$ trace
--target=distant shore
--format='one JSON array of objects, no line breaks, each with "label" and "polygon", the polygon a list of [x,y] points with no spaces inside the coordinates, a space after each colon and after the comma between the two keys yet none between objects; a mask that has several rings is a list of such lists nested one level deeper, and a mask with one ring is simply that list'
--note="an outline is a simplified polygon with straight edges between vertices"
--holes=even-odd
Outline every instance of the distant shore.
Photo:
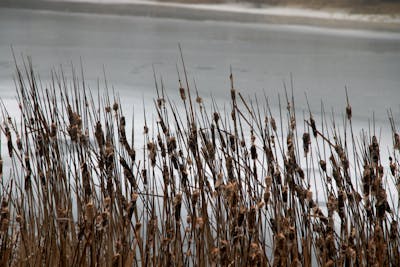
[{"label": "distant shore", "polygon": [[[55,0],[51,1],[41,0],[2,0],[0,3],[0,8],[16,8],[70,12],[106,14],[110,14],[132,16],[140,16],[197,20],[232,21],[232,22],[249,23],[284,24],[334,28],[345,29],[356,29],[400,32],[400,18],[391,16],[383,17],[375,17],[371,15],[356,15],[336,13],[331,14],[317,11],[313,11],[298,9],[268,9],[244,8],[232,6],[210,5],[196,5],[134,0],[119,0],[111,2],[106,0]],[[380,18],[388,18],[387,20]]]},{"label": "distant shore", "polygon": [[[340,10],[352,14],[388,15],[400,15],[400,2],[391,0],[365,0],[363,1],[357,0],[284,0],[153,0],[160,2],[167,2],[199,4],[216,4],[237,3],[248,4],[260,8],[268,7],[295,8],[299,8],[325,11],[330,10]],[[105,0],[96,0],[100,2]],[[135,1],[133,0],[125,0],[128,1]]]}]

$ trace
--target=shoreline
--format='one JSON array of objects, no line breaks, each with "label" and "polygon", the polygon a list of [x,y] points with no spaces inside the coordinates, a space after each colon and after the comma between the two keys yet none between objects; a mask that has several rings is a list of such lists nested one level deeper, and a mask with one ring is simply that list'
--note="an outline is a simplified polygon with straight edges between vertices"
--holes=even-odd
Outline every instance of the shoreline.
[{"label": "shoreline", "polygon": [[308,26],[326,28],[400,32],[400,19],[397,17],[391,21],[371,21],[361,15],[350,15],[346,17],[346,13],[334,13],[337,15],[330,17],[326,16],[327,13],[315,11],[309,15],[306,14],[308,9],[297,9],[292,12],[287,12],[291,9],[281,9],[277,8],[267,9],[248,9],[234,6],[212,5],[199,5],[155,2],[151,1],[131,1],[121,0],[111,3],[107,1],[91,0],[54,1],[13,0],[2,0],[0,3],[0,8],[19,8],[23,9],[55,11],[77,13],[86,13],[105,14],[127,16],[139,16],[204,21],[223,21],[243,23],[294,25]]}]

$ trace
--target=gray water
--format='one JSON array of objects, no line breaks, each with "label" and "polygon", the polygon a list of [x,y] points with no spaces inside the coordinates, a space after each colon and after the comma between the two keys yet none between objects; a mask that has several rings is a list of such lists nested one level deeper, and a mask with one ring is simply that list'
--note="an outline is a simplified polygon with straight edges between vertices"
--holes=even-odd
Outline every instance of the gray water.
[{"label": "gray water", "polygon": [[124,17],[105,15],[75,14],[7,9],[0,9],[0,96],[4,99],[14,98],[12,77],[15,71],[10,46],[12,45],[17,56],[23,55],[32,57],[35,68],[43,81],[48,80],[50,69],[62,65],[68,73],[71,63],[78,67],[81,57],[87,79],[95,88],[97,78],[103,78],[103,66],[108,80],[123,98],[124,102],[142,107],[142,99],[149,103],[155,95],[152,65],[156,70],[158,77],[162,76],[167,90],[173,96],[177,96],[178,80],[176,65],[179,61],[178,42],[182,47],[191,81],[195,80],[201,95],[206,98],[212,95],[222,104],[228,95],[229,84],[228,73],[231,65],[234,74],[236,87],[246,95],[270,96],[272,105],[276,106],[277,93],[283,94],[283,81],[289,86],[291,73],[294,81],[294,92],[298,107],[305,108],[305,92],[313,110],[319,112],[321,99],[329,111],[332,107],[338,114],[343,113],[345,104],[344,87],[347,85],[355,119],[364,122],[374,114],[377,120],[386,121],[387,109],[391,108],[395,114],[399,115],[400,79],[400,33],[393,33],[324,29],[296,26],[251,24],[205,21],[190,21],[141,17]]},{"label": "gray water", "polygon": [[325,29],[298,26],[233,23],[229,22],[193,21],[139,17],[124,17],[105,15],[74,14],[6,9],[0,9],[0,97],[15,111],[13,75],[15,70],[11,50],[11,45],[19,59],[21,55],[32,57],[34,67],[44,83],[48,82],[50,70],[62,66],[68,73],[72,64],[78,67],[82,59],[87,82],[95,89],[97,79],[103,77],[103,66],[109,83],[121,96],[123,105],[141,110],[144,104],[148,110],[155,95],[153,66],[158,77],[162,77],[166,89],[172,99],[178,95],[178,79],[176,64],[180,65],[178,43],[182,46],[190,81],[195,80],[200,94],[208,101],[211,95],[222,106],[229,103],[229,72],[231,66],[235,79],[235,86],[245,95],[269,96],[272,109],[277,109],[277,94],[284,95],[283,84],[287,85],[290,91],[290,78],[292,74],[297,108],[306,110],[305,94],[307,94],[312,110],[318,114],[322,100],[327,111],[333,110],[340,116],[345,110],[345,86],[347,86],[353,109],[356,131],[368,126],[368,119],[374,114],[376,122],[386,126],[381,134],[386,144],[390,143],[390,129],[387,120],[387,110],[391,108],[395,117],[400,118],[400,33],[394,33]]},{"label": "gray water", "polygon": [[153,66],[158,78],[162,78],[167,92],[173,101],[178,95],[178,85],[177,64],[182,72],[178,44],[181,44],[191,85],[195,79],[200,95],[205,99],[206,107],[211,104],[211,95],[220,107],[229,106],[229,71],[232,66],[236,88],[246,96],[258,97],[258,101],[264,102],[264,94],[268,96],[272,111],[278,108],[277,95],[284,96],[284,82],[290,92],[291,77],[293,77],[295,102],[299,111],[307,112],[306,93],[312,110],[318,116],[322,100],[328,113],[332,110],[340,116],[345,112],[345,87],[347,86],[353,110],[353,121],[356,132],[369,127],[369,120],[374,116],[386,150],[391,141],[391,134],[386,112],[391,109],[395,117],[400,122],[400,33],[329,29],[299,26],[256,24],[243,24],[228,22],[176,20],[172,19],[86,14],[75,14],[0,8],[0,96],[12,114],[17,112],[13,77],[15,70],[11,49],[12,45],[18,61],[25,56],[31,56],[34,66],[44,85],[49,82],[51,69],[62,67],[66,73],[71,73],[71,64],[78,68],[82,59],[86,82],[95,90],[98,79],[103,80],[103,68],[109,84],[118,92],[127,111],[136,110],[135,125],[142,129],[144,104],[147,112],[152,109],[153,100],[156,96],[153,74]]}]

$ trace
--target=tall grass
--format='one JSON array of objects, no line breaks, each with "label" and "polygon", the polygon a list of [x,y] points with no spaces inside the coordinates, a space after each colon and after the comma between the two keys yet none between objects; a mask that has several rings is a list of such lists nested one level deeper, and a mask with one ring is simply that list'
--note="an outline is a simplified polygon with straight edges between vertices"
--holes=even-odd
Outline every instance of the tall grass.
[{"label": "tall grass", "polygon": [[[161,83],[157,83],[153,112],[157,118],[154,122],[133,127],[116,93],[109,94],[107,90],[90,91],[81,75],[74,74],[68,81],[63,72],[52,72],[51,84],[42,86],[29,61],[16,68],[17,97],[19,116],[12,118],[3,105],[1,129],[8,146],[2,148],[2,157],[10,157],[12,164],[2,168],[0,242],[0,266],[312,266],[400,266],[398,218],[399,160],[400,138],[395,126],[393,117],[389,116],[393,140],[389,161],[383,158],[378,138],[372,133],[353,133],[352,110],[348,99],[343,128],[338,126],[323,113],[319,121],[309,112],[299,120],[293,97],[285,95],[278,116],[273,114],[267,100],[246,99],[235,88],[231,74],[230,108],[221,112],[214,102],[209,109],[189,83],[184,64],[177,94],[179,101],[170,101]],[[138,133],[143,137],[143,142],[135,145]]]}]

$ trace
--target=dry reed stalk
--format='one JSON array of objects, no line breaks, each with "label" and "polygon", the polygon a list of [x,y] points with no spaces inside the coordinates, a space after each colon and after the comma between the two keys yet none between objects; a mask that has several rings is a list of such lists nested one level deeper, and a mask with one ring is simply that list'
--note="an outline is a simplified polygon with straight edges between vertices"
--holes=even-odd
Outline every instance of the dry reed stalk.
[{"label": "dry reed stalk", "polygon": [[[165,94],[162,81],[160,86],[155,77],[157,94],[154,112],[157,121],[152,126],[144,120],[143,144],[138,145],[128,139],[129,130],[134,135],[134,125],[129,125],[116,93],[109,94],[106,78],[104,95],[93,96],[82,78],[81,83],[73,68],[72,83],[68,83],[63,71],[52,71],[52,82],[44,89],[39,82],[29,61],[17,68],[17,96],[21,120],[11,118],[6,108],[2,106],[3,121],[1,129],[6,138],[8,156],[13,165],[1,167],[0,266],[47,265],[76,266],[285,266],[329,266],[398,265],[400,261],[399,251],[398,206],[399,193],[388,185],[400,185],[398,160],[400,143],[393,116],[389,115],[393,144],[387,168],[378,138],[374,133],[357,139],[352,128],[353,113],[346,90],[346,120],[350,126],[338,127],[333,119],[331,127],[327,126],[324,111],[320,127],[308,106],[310,115],[303,128],[298,124],[294,98],[289,98],[285,87],[286,112],[282,110],[279,96],[279,116],[273,115],[268,101],[248,100],[235,89],[232,73],[230,79],[231,110],[227,113],[220,111],[214,102],[211,111],[205,108],[205,100],[200,97],[195,84],[196,98],[192,101],[192,92],[182,56],[184,82],[179,79],[178,86],[183,108],[178,108]],[[320,181],[321,189],[313,181]]]}]

